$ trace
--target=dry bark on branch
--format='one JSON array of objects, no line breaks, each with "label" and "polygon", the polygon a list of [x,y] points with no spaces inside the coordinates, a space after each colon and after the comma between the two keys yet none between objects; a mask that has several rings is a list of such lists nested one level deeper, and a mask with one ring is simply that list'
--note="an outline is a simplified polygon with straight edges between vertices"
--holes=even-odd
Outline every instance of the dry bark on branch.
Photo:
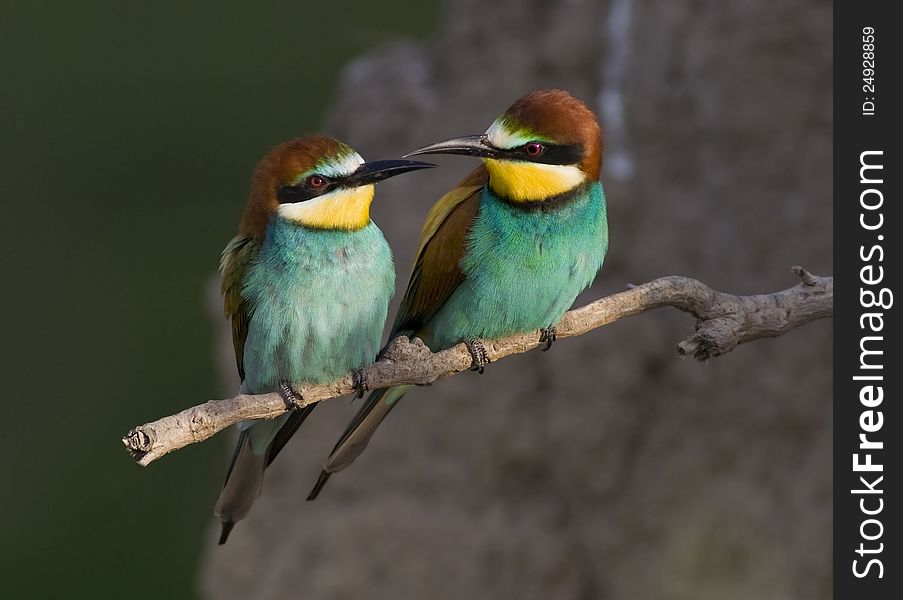
[{"label": "dry bark on branch", "polygon": [[[816,277],[801,267],[792,267],[802,282],[795,287],[771,294],[739,296],[716,291],[694,279],[677,276],[668,276],[598,300],[565,314],[556,327],[557,339],[573,337],[626,317],[668,305],[697,317],[696,331],[678,344],[678,352],[703,361],[730,351],[739,344],[762,338],[779,336],[798,326],[833,315],[833,277]],[[278,392],[258,395],[239,395],[231,399],[210,401],[130,430],[122,441],[138,463],[145,466],[164,455],[192,443],[200,442],[241,420],[277,417],[288,409]],[[377,362],[365,370],[368,388],[375,389],[404,384],[424,385],[469,369],[473,359],[463,343],[434,354],[418,339],[411,340],[402,336],[392,340]],[[500,339],[483,341],[490,362],[544,345],[537,330]],[[302,398],[301,406],[348,394],[354,391],[351,373],[326,385],[299,385],[296,389]]]}]

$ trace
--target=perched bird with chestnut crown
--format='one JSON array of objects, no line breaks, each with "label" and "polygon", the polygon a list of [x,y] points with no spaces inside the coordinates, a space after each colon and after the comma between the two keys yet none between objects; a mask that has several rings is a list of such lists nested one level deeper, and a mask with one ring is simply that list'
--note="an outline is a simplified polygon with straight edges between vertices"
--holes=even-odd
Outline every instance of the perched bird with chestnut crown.
[{"label": "perched bird with chestnut crown", "polygon": [[[233,342],[242,393],[257,394],[278,391],[290,405],[297,405],[298,396],[291,385],[299,383],[327,383],[373,362],[378,351],[390,299],[394,292],[395,275],[391,251],[381,231],[369,218],[375,182],[433,164],[404,160],[365,162],[351,147],[324,135],[308,135],[277,146],[258,164],[238,233],[226,246],[220,264],[225,312],[232,325]],[[287,413],[276,419],[239,422],[239,439],[215,512],[222,522],[221,544],[225,542],[236,521],[244,518],[261,491],[264,471],[313,409],[312,404]]]},{"label": "perched bird with chestnut crown", "polygon": [[[488,339],[541,329],[547,349],[554,340],[554,327],[582,290],[589,286],[603,263],[609,241],[605,198],[599,176],[602,159],[602,141],[598,121],[586,105],[563,90],[540,90],[520,98],[482,134],[456,138],[425,146],[406,155],[455,154],[479,157],[483,162],[433,206],[425,223],[409,283],[391,334],[420,338],[435,352],[464,341],[472,354],[475,368],[481,371],[487,359],[478,338]],[[411,386],[401,386],[372,392],[337,443],[308,499],[315,499],[332,473],[349,466],[365,447],[378,426]]]}]

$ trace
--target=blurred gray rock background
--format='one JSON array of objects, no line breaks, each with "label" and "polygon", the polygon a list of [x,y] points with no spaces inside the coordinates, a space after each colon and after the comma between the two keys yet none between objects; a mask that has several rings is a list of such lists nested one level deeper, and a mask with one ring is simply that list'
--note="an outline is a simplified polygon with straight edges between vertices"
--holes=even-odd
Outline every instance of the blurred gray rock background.
[{"label": "blurred gray rock background", "polygon": [[[323,403],[268,473],[263,496],[224,548],[215,548],[214,522],[201,585],[208,598],[410,598],[821,599],[831,595],[831,322],[816,322],[778,339],[751,343],[705,365],[677,357],[676,345],[694,326],[688,315],[665,311],[634,317],[558,345],[549,353],[532,352],[491,366],[483,377],[467,373],[408,395],[352,468],[335,476],[316,503],[304,502],[322,462],[357,407],[341,400]],[[578,303],[663,275],[681,273],[733,293],[766,293],[797,284],[789,268],[800,263],[819,275],[832,273],[832,76],[831,3],[823,0],[637,2],[633,1],[453,0],[446,2],[437,37],[428,44],[396,43],[359,57],[346,67],[323,130],[353,144],[367,159],[390,157],[446,137],[483,131],[515,98],[536,87],[562,87],[588,102],[600,115],[607,142],[603,178],[610,206],[611,248],[604,271]],[[430,204],[474,166],[472,159],[450,157],[435,171],[387,182],[378,189],[373,216],[395,249],[401,296],[421,225]]]}]

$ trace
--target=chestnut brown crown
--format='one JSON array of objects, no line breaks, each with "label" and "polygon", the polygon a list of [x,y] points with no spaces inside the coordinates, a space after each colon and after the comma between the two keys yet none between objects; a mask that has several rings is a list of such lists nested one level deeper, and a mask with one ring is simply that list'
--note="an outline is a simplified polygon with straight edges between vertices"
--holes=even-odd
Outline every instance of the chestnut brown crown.
[{"label": "chestnut brown crown", "polygon": [[510,132],[522,139],[535,138],[565,145],[579,145],[582,150],[582,157],[578,164],[579,168],[591,179],[598,179],[602,162],[603,144],[601,130],[595,115],[584,103],[565,91],[556,89],[546,89],[530,92],[513,103],[496,122],[502,125]]},{"label": "chestnut brown crown", "polygon": [[292,183],[305,174],[312,171],[324,163],[325,159],[336,162],[357,157],[356,152],[349,146],[331,137],[320,134],[308,134],[277,145],[260,160],[253,174],[250,193],[240,226],[240,232],[263,237],[268,222],[279,206],[278,193],[279,188]]}]

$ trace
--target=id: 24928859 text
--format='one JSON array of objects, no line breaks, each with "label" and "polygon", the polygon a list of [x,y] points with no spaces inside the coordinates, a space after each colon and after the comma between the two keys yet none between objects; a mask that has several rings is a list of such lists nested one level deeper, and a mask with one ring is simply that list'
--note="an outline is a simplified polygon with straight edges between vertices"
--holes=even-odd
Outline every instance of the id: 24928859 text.
[{"label": "id: 24928859 text", "polygon": [[876,95],[876,48],[875,27],[867,26],[862,28],[862,91],[865,96],[862,106],[862,116],[873,116],[875,112],[877,96]]}]

